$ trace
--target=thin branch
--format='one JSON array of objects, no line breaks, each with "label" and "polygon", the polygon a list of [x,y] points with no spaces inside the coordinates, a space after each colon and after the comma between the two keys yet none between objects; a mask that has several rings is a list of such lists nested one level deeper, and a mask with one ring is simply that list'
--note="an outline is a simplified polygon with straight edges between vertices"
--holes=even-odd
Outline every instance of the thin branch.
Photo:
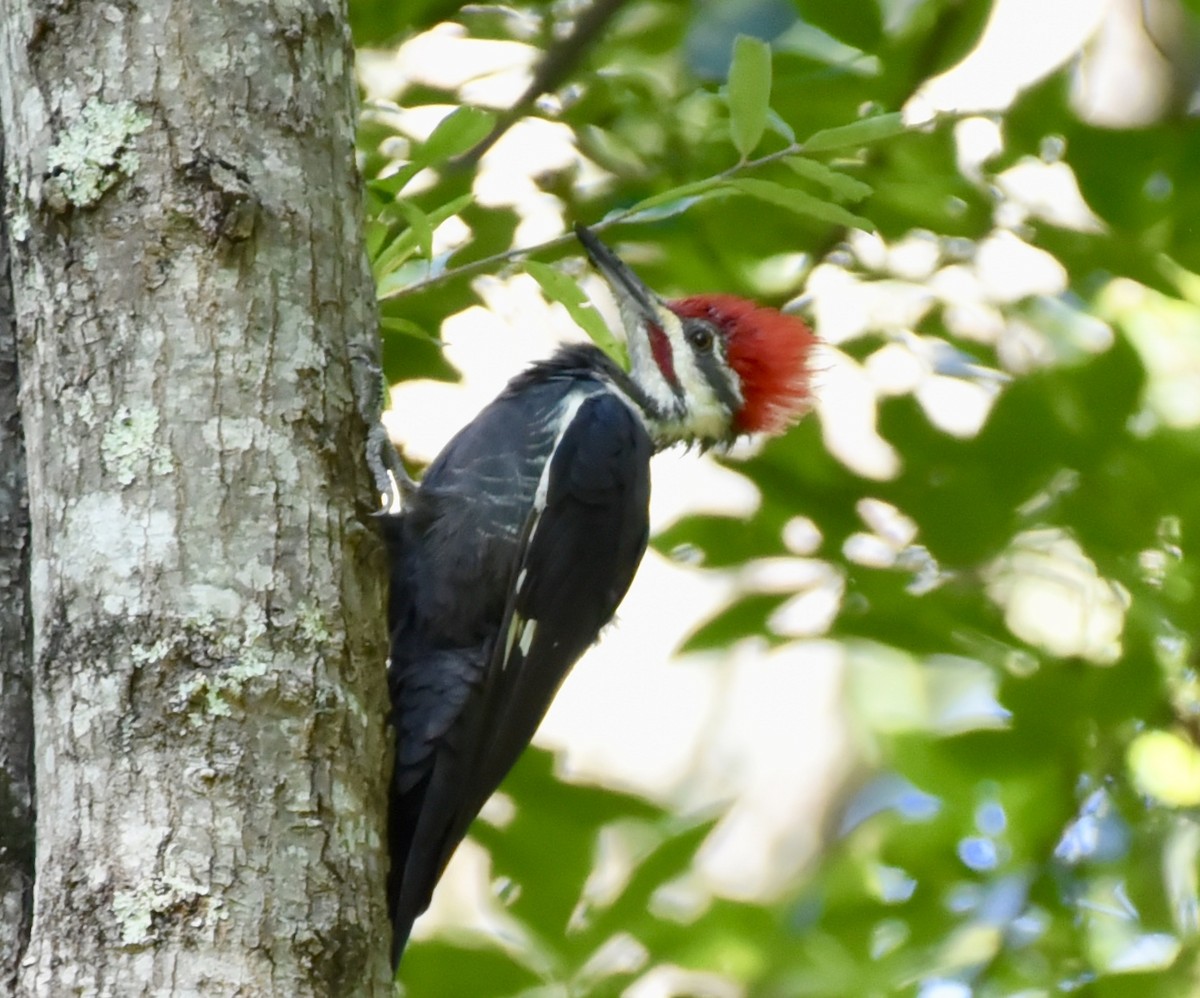
[{"label": "thin branch", "polygon": [[[574,242],[574,236],[569,232],[548,241],[530,246],[514,248],[433,274],[384,296],[380,300],[396,300],[412,296],[457,279],[467,278],[493,270],[511,262],[565,247]],[[789,146],[753,160],[742,160],[711,178],[717,183],[742,173],[803,152],[803,143],[793,143]],[[601,232],[626,222],[646,210],[635,204],[630,208],[609,216],[589,226],[593,231]]]},{"label": "thin branch", "polygon": [[591,46],[599,40],[607,23],[627,0],[596,0],[576,20],[569,34],[547,51],[539,63],[534,76],[526,90],[512,107],[507,110],[486,137],[472,149],[458,158],[454,165],[467,167],[476,164],[482,157],[513,125],[527,114],[539,97],[556,89],[574,70],[578,62]]}]

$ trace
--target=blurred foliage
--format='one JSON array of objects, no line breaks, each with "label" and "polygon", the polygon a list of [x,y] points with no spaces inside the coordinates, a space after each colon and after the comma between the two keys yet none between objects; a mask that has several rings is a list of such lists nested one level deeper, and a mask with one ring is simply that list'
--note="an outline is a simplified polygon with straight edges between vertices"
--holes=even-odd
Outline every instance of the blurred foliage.
[{"label": "blurred foliage", "polygon": [[[1168,4],[1178,30],[1162,53],[1174,91],[1151,122],[1108,128],[1085,120],[1073,99],[1074,63],[1024,90],[1008,109],[977,120],[1001,138],[989,157],[967,164],[954,120],[903,132],[894,116],[929,79],[961,60],[978,41],[992,7],[982,0],[740,0],[728,3],[631,0],[579,50],[560,92],[507,113],[466,106],[457,92],[418,84],[366,110],[359,138],[389,377],[454,377],[438,343],[440,321],[476,301],[469,278],[577,253],[569,236],[514,254],[517,209],[477,201],[478,144],[523,117],[567,125],[581,154],[606,172],[605,183],[581,185],[576,167],[540,174],[539,187],[559,200],[566,222],[599,223],[663,294],[718,290],[783,301],[810,286],[818,315],[840,281],[870,314],[832,334],[842,367],[863,377],[900,350],[921,372],[912,384],[880,394],[876,429],[897,458],[894,474],[872,473],[829,445],[831,427],[811,418],[737,467],[759,487],[762,507],[749,525],[701,516],[674,525],[656,544],[720,570],[797,554],[784,543],[788,526],[805,517],[820,539],[803,557],[822,561],[840,585],[836,611],[818,623],[788,624],[788,608],[806,594],[748,591],[691,637],[689,648],[723,649],[752,634],[783,642],[821,634],[844,645],[850,702],[868,773],[847,793],[823,856],[782,903],[675,903],[709,823],[684,820],[626,795],[559,783],[544,755],[529,752],[506,785],[517,815],[506,829],[477,826],[505,890],[505,944],[446,938],[412,944],[401,975],[409,996],[618,995],[650,969],[668,964],[718,975],[749,995],[1179,995],[1197,990],[1200,690],[1196,647],[1200,613],[1200,189],[1200,133],[1194,120],[1197,4]],[[513,41],[552,53],[584,5],[567,2],[469,6],[351,1],[355,37],[364,47],[402,42],[445,17],[466,37]],[[1058,202],[1014,210],[1019,171],[1067,166],[1093,218],[1069,225]],[[1060,286],[984,292],[988,254],[1015,245],[1064,278]],[[932,398],[935,389],[986,400],[976,427],[950,426]],[[404,131],[400,107],[457,107],[423,143]],[[623,856],[618,883],[596,889],[597,856],[607,848]],[[434,231],[453,218],[470,236],[435,251]],[[934,249],[925,269],[892,263],[903,246]],[[539,270],[546,292],[578,309],[577,292]],[[699,983],[673,994],[708,994]]]}]

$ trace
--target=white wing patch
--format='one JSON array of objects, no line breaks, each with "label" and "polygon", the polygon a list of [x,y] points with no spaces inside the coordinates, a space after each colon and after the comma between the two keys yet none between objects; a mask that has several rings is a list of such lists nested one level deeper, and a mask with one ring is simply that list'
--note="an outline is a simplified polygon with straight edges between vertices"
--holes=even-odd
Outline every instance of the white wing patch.
[{"label": "white wing patch", "polygon": [[[548,499],[551,469],[557,449],[581,407],[588,399],[606,389],[598,387],[591,391],[576,392],[566,397],[561,404],[557,413],[558,427],[554,443],[542,469],[535,494],[528,533],[525,539],[522,557],[529,550]],[[523,656],[528,655],[536,633],[537,621],[533,619],[526,619],[514,610],[511,615],[505,641],[504,655],[500,663],[501,672],[508,667],[514,647],[519,647]],[[514,595],[520,593],[528,578],[528,568],[524,565],[517,575],[514,586]]]},{"label": "white wing patch", "polygon": [[548,496],[551,469],[557,449],[583,403],[604,389],[598,387],[592,391],[573,393],[565,398],[559,409],[559,424],[554,443],[542,469],[534,498],[533,513],[535,519],[526,543],[531,543],[537,524],[537,519],[545,508]]},{"label": "white wing patch", "polygon": [[506,669],[511,659],[514,647],[519,647],[523,656],[528,656],[531,647],[536,633],[537,623],[536,619],[526,619],[514,612],[510,619],[508,631],[506,637],[504,655],[500,663],[501,672]]},{"label": "white wing patch", "polygon": [[514,611],[510,619],[508,631],[506,637],[504,654],[500,664],[501,672],[505,669],[511,658],[512,650],[516,642],[518,633],[522,626],[522,618]]},{"label": "white wing patch", "polygon": [[535,634],[537,625],[537,621],[533,619],[526,621],[521,633],[519,644],[522,654],[528,656]]}]

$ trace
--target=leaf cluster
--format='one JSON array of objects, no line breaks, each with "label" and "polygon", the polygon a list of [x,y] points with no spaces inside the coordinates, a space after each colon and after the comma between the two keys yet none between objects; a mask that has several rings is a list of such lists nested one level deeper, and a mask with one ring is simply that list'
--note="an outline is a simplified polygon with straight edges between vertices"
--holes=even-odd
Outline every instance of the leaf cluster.
[{"label": "leaf cluster", "polygon": [[[520,931],[505,951],[444,939],[412,947],[403,976],[409,995],[618,995],[652,968],[673,965],[720,976],[752,995],[1031,994],[1175,995],[1194,991],[1200,849],[1200,687],[1196,646],[1200,620],[1200,421],[1195,412],[1200,346],[1197,131],[1178,100],[1135,129],[1090,124],[1071,100],[1073,67],[1056,70],[991,117],[1002,148],[973,172],[962,169],[953,121],[907,130],[897,114],[923,85],[975,45],[992,8],[981,0],[801,0],[687,7],[661,0],[630,0],[581,54],[569,84],[520,113],[569,128],[580,154],[605,172],[605,184],[584,186],[570,167],[537,178],[568,220],[594,225],[637,252],[639,274],[665,295],[717,290],[785,302],[809,288],[850,281],[859,300],[886,304],[836,333],[837,364],[865,379],[899,351],[922,370],[913,384],[878,392],[870,412],[880,448],[896,456],[893,472],[873,472],[829,444],[831,427],[813,418],[736,465],[761,495],[753,521],[689,517],[656,538],[657,547],[742,579],[764,560],[807,558],[837,582],[833,612],[792,624],[809,593],[742,586],[735,601],[692,633],[688,648],[721,653],[747,637],[782,644],[810,635],[837,642],[846,657],[847,696],[864,765],[838,805],[821,860],[782,902],[742,905],[718,899],[680,913],[666,901],[690,876],[710,822],[686,819],[622,794],[558,782],[543,755],[527,756],[506,786],[518,815],[504,831],[480,826]],[[440,320],[473,302],[472,277],[522,266],[608,350],[617,351],[562,264],[570,238],[514,248],[518,209],[480,205],[473,195],[479,145],[514,127],[512,116],[464,105],[457,93],[412,87],[397,104],[456,106],[423,143],[407,133],[391,108],[372,107],[359,135],[390,377],[452,376],[437,343]],[[984,259],[1003,234],[1061,270],[1061,286],[972,298],[983,325],[968,322],[950,287],[983,283]],[[1013,169],[1067,165],[1094,222],[1071,228],[1049,209],[1004,221]],[[460,9],[453,17],[466,35],[554,45],[570,5],[528,4]],[[926,389],[988,399],[977,428],[948,429]],[[612,836],[625,843],[625,874],[602,897],[588,894]],[[360,3],[359,38],[396,37],[426,24],[381,22],[374,37]],[[934,246],[934,262],[918,272],[897,262],[901,246]],[[799,555],[787,538],[800,517],[816,540]],[[436,234],[452,218],[469,234],[442,246]],[[1178,8],[1191,33],[1195,11]]]}]

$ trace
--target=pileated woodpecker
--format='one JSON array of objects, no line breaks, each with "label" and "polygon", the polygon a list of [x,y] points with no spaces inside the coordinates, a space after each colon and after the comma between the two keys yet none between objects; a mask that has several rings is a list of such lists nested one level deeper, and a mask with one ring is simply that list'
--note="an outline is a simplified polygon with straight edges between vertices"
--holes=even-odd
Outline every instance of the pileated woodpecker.
[{"label": "pileated woodpecker", "polygon": [[749,432],[780,432],[802,415],[809,401],[809,358],[815,337],[801,320],[732,296],[703,295],[667,303],[653,293],[587,229],[576,227],[578,237],[617,298],[632,362],[628,374],[594,346],[567,346],[518,375],[434,460],[417,488],[408,482],[403,512],[383,517],[391,564],[389,685],[397,744],[389,805],[389,912],[394,926],[393,961],[398,962],[413,924],[473,819],[524,750],[567,672],[616,612],[643,555],[648,538],[649,461],[653,453],[679,441],[710,447]]}]

